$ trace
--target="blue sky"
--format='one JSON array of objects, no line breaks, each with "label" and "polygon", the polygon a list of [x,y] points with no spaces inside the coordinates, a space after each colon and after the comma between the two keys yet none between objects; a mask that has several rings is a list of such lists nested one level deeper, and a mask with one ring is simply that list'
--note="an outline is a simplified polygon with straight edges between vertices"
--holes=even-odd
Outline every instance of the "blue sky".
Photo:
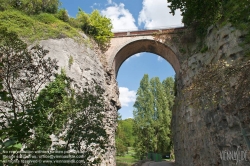
[{"label": "blue sky", "polygon": [[[61,0],[62,4],[61,7],[66,9],[71,17],[75,17],[78,11],[78,8],[80,8],[87,13],[91,13],[95,9],[99,10],[101,14],[111,19],[113,26],[112,32],[124,31],[128,31],[144,29],[160,29],[168,27],[177,27],[182,26],[180,12],[176,12],[175,17],[168,13],[170,12],[168,7],[167,0],[97,0]],[[123,63],[119,70],[117,78],[119,88],[120,92],[120,100],[122,107],[119,111],[122,116],[122,119],[133,117],[133,105],[136,98],[136,92],[139,86],[141,80],[144,74],[149,74],[149,78],[155,77],[159,77],[161,81],[168,77],[174,77],[175,73],[171,65],[165,60],[159,56],[154,54],[148,53],[140,53],[132,56]]]}]

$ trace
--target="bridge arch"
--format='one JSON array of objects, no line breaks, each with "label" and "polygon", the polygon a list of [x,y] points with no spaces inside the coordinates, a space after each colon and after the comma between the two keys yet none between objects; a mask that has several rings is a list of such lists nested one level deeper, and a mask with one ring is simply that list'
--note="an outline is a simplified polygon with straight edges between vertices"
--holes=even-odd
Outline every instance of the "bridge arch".
[{"label": "bridge arch", "polygon": [[122,42],[121,43],[118,38],[114,38],[113,41],[113,45],[116,45],[116,47],[112,49],[112,52],[110,52],[109,59],[109,66],[113,68],[115,72],[116,76],[122,63],[131,56],[138,53],[143,52],[148,52],[156,54],[160,56],[170,63],[175,71],[177,76],[179,75],[180,65],[177,55],[174,52],[170,47],[161,42],[154,40],[152,36],[142,36],[138,37],[133,37]]}]

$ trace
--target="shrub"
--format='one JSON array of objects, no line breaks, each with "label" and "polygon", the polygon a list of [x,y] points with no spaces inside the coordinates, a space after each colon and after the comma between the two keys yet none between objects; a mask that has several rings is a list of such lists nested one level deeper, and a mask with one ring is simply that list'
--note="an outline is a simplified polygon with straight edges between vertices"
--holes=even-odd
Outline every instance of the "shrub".
[{"label": "shrub", "polygon": [[56,17],[65,22],[69,22],[69,18],[70,20],[68,13],[66,9],[61,9],[57,12]]},{"label": "shrub", "polygon": [[90,14],[88,14],[84,12],[80,9],[77,15],[77,17],[76,19],[79,23],[81,29],[86,33],[92,36],[99,45],[101,48],[105,49],[108,45],[110,41],[110,37],[114,36],[113,35],[112,31],[111,33],[112,25],[111,20],[101,15],[100,15],[99,11],[95,10]]}]

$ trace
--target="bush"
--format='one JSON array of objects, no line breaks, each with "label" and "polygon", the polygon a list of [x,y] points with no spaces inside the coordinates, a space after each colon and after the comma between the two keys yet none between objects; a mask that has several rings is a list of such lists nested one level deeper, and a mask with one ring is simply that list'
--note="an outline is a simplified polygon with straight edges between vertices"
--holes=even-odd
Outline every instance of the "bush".
[{"label": "bush", "polygon": [[76,19],[79,23],[80,28],[87,34],[91,35],[103,50],[104,49],[109,45],[110,39],[113,35],[112,31],[111,33],[112,25],[111,20],[101,15],[100,15],[99,11],[95,10],[90,14],[88,14],[84,12],[81,10],[80,9],[78,13]]},{"label": "bush", "polygon": [[74,18],[69,17],[71,18],[69,18],[69,23],[72,27],[79,28],[80,28],[80,22]]},{"label": "bush", "polygon": [[66,9],[61,9],[57,12],[56,16],[57,18],[65,22],[69,22],[70,19],[68,13]]}]

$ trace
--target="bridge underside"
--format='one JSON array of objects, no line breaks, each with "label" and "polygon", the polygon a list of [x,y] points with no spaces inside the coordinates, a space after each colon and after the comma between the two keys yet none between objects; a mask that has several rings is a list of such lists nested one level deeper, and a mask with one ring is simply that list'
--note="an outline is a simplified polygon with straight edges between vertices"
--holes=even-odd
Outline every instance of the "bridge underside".
[{"label": "bridge underside", "polygon": [[178,74],[180,69],[180,65],[176,55],[175,54],[171,49],[164,44],[154,40],[144,39],[140,39],[142,40],[137,40],[130,43],[129,43],[119,50],[116,54],[113,61],[112,68],[115,70],[116,76],[119,70],[119,69],[123,62],[131,56],[138,53],[143,52],[148,52],[156,54],[160,56],[166,60],[171,64],[175,71],[178,76]]}]

